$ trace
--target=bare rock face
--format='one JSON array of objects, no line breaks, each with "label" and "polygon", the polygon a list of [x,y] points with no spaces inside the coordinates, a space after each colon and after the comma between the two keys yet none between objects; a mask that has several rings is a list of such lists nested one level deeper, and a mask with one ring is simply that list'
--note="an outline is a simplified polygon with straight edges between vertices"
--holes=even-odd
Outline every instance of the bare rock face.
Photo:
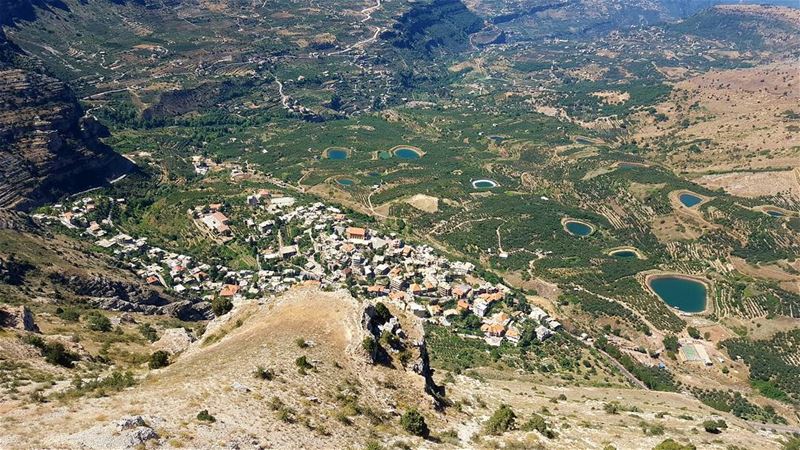
[{"label": "bare rock face", "polygon": [[46,73],[35,59],[25,54],[5,37],[0,29],[0,208],[29,209],[64,194],[99,185],[133,169],[135,165],[97,140],[108,132],[91,117],[83,117],[83,112],[76,98],[67,85]]},{"label": "bare rock face", "polygon": [[0,328],[13,328],[22,331],[39,332],[39,327],[35,324],[33,315],[27,306],[12,307],[10,306],[0,305]]}]

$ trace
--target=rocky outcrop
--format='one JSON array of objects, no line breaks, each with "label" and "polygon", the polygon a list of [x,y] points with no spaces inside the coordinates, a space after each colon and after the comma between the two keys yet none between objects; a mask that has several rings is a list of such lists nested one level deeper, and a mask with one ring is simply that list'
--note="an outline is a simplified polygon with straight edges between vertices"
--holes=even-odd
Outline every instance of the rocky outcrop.
[{"label": "rocky outcrop", "polygon": [[[409,330],[403,330],[397,317],[386,317],[387,312],[385,306],[382,313],[375,305],[365,305],[362,315],[362,326],[375,340],[376,344],[371,356],[373,363],[381,361],[389,356],[387,351],[394,351],[401,350],[409,356],[405,368],[412,371],[424,379],[425,392],[430,395],[436,407],[443,407],[446,401],[444,395],[443,387],[437,386],[433,379],[433,369],[431,368],[425,340],[425,332],[421,322],[412,316]],[[385,341],[395,342],[393,348],[383,349],[379,343]],[[385,334],[394,335],[394,339],[384,339]]]},{"label": "rocky outcrop", "polygon": [[5,305],[0,305],[0,328],[12,328],[22,331],[39,332],[39,327],[35,324],[33,314],[27,306],[14,307]]},{"label": "rocky outcrop", "polygon": [[66,276],[59,273],[51,273],[49,278],[53,283],[70,291],[75,295],[82,297],[93,307],[109,310],[132,312],[138,312],[146,314],[159,314],[164,312],[162,308],[170,303],[169,299],[165,298],[158,291],[144,288],[140,285],[124,281],[97,277]]},{"label": "rocky outcrop", "polygon": [[133,169],[132,163],[97,140],[108,132],[93,117],[85,116],[75,96],[66,84],[46,73],[35,59],[25,54],[5,38],[0,30],[0,208],[29,209],[63,195],[99,185]]},{"label": "rocky outcrop", "polygon": [[183,321],[191,321],[210,320],[215,317],[212,310],[211,303],[206,301],[197,302],[193,302],[189,300],[181,300],[165,306],[161,309],[163,314],[165,314]]},{"label": "rocky outcrop", "polygon": [[75,447],[91,449],[128,449],[143,448],[148,444],[158,445],[160,439],[153,426],[163,424],[164,420],[158,417],[131,416],[123,418],[112,423],[97,425],[76,434],[58,437],[60,444],[65,444],[69,447]]}]

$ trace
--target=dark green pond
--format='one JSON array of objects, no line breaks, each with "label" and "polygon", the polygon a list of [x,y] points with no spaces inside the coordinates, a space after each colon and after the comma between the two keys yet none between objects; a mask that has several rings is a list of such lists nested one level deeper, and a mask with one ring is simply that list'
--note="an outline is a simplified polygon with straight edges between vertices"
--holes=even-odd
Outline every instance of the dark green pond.
[{"label": "dark green pond", "polygon": [[687,207],[692,207],[700,203],[703,200],[699,197],[688,193],[680,194],[679,199],[682,204]]},{"label": "dark green pond", "polygon": [[616,251],[612,253],[612,256],[623,259],[634,259],[638,258],[636,252],[629,250],[619,250],[621,251]]},{"label": "dark green pond", "polygon": [[592,233],[593,229],[588,225],[580,222],[574,221],[569,221],[564,224],[566,228],[569,233],[577,236],[584,237],[588,236]]},{"label": "dark green pond", "polygon": [[477,189],[486,188],[492,188],[497,186],[497,183],[491,180],[486,179],[482,179],[480,180],[476,180],[472,182],[472,184],[473,188]]},{"label": "dark green pond", "polygon": [[337,183],[341,185],[346,187],[348,186],[352,186],[354,183],[354,181],[350,179],[344,178],[342,178],[337,180]]},{"label": "dark green pond", "polygon": [[669,305],[687,313],[695,313],[704,311],[706,306],[707,296],[707,291],[705,285],[700,282],[680,277],[672,276],[652,278],[649,282],[651,289],[664,301]]}]

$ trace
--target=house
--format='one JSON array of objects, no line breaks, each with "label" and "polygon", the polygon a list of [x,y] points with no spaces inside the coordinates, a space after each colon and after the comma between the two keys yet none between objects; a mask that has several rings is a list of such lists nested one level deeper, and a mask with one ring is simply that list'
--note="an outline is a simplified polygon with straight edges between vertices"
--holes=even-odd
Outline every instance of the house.
[{"label": "house", "polygon": [[276,207],[280,208],[292,206],[295,202],[295,197],[278,197],[271,199],[270,204]]},{"label": "house", "polygon": [[488,323],[481,325],[481,329],[486,335],[494,337],[500,337],[504,335],[505,331],[505,327],[497,323]]},{"label": "house", "polygon": [[231,297],[235,296],[238,292],[240,288],[240,285],[224,284],[219,294],[222,297]]},{"label": "house", "polygon": [[551,330],[544,326],[541,325],[537,327],[536,326],[535,333],[537,337],[540,341],[543,341],[550,337],[553,334]]},{"label": "house", "polygon": [[348,227],[345,232],[347,239],[362,239],[362,240],[366,238],[366,229],[358,227]]},{"label": "house", "polygon": [[463,299],[468,297],[472,290],[470,286],[465,284],[461,284],[452,288],[452,294],[457,298]]},{"label": "house", "polygon": [[159,285],[161,284],[160,280],[157,276],[153,275],[146,277],[146,283],[150,285]]},{"label": "house", "polygon": [[542,309],[535,306],[531,308],[531,311],[529,315],[530,318],[538,322],[540,322],[545,319],[549,318],[549,315]]},{"label": "house", "polygon": [[367,294],[373,297],[383,296],[386,290],[384,286],[378,285],[367,286]]},{"label": "house", "polygon": [[215,231],[220,234],[227,234],[230,232],[230,228],[228,226],[229,219],[222,213],[218,211],[204,216],[201,220],[207,227]]},{"label": "house", "polygon": [[406,294],[404,292],[400,291],[391,291],[388,296],[392,300],[396,302],[405,302],[406,298]]},{"label": "house", "polygon": [[457,310],[462,311],[470,310],[470,305],[468,301],[466,300],[462,299],[458,301],[457,306]]},{"label": "house", "polygon": [[517,327],[513,326],[509,326],[505,334],[505,338],[515,345],[518,344],[521,338],[521,333]]},{"label": "house", "polygon": [[[487,310],[489,306],[490,305],[481,299],[479,299],[474,302],[473,309],[475,314],[480,317],[484,317]],[[458,302],[463,301],[462,299]]]},{"label": "house", "polygon": [[506,326],[510,323],[511,319],[509,315],[504,312],[500,312],[495,314],[492,316],[492,322],[499,324],[505,327]]},{"label": "house", "polygon": [[281,258],[285,259],[293,256],[297,254],[299,250],[297,245],[290,245],[286,246],[280,247],[279,252]]}]

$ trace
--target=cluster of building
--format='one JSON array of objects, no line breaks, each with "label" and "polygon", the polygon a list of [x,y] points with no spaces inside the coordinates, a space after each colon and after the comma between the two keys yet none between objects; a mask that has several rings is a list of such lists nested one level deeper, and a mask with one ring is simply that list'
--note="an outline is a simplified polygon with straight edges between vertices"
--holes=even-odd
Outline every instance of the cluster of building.
[{"label": "cluster of building", "polygon": [[[529,328],[537,339],[545,340],[562,325],[535,306],[528,315],[514,308],[516,293],[501,283],[489,283],[475,273],[475,266],[468,262],[452,261],[437,254],[431,246],[410,244],[395,234],[384,234],[358,226],[339,209],[321,203],[299,204],[295,198],[262,190],[247,196],[244,204],[235,209],[222,202],[199,206],[189,211],[198,226],[203,226],[216,236],[234,239],[226,213],[236,214],[238,238],[256,246],[259,270],[233,270],[223,265],[201,261],[192,256],[167,250],[149,244],[146,238],[136,238],[116,231],[109,219],[98,231],[87,226],[84,234],[96,238],[96,245],[110,250],[149,284],[165,286],[178,294],[198,296],[208,300],[218,297],[227,297],[235,300],[258,297],[283,291],[295,284],[310,280],[330,288],[347,287],[356,294],[392,303],[418,317],[448,327],[464,323],[464,318],[474,314],[479,320],[484,339],[491,345],[499,345],[505,340],[515,345]],[[62,214],[60,222],[65,223],[65,214],[80,215],[94,202],[84,198]]]}]

